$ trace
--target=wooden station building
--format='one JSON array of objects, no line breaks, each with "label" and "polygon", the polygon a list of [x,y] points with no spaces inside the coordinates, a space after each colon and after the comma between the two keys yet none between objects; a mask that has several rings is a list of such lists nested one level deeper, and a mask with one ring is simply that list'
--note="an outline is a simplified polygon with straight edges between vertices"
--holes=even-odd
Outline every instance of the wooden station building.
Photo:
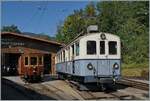
[{"label": "wooden station building", "polygon": [[20,70],[18,69],[23,65],[20,65],[24,62],[22,58],[26,55],[26,56],[29,55],[34,54],[41,55],[43,56],[44,72],[45,73],[55,74],[55,55],[58,50],[63,46],[62,44],[57,42],[48,40],[35,37],[27,35],[15,33],[9,32],[1,32],[1,66],[4,65],[15,65],[19,73]]}]

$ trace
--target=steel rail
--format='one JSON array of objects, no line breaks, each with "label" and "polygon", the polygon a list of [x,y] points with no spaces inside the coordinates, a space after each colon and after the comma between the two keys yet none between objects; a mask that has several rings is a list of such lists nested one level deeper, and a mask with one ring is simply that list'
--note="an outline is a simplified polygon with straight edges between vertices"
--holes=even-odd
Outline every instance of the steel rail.
[{"label": "steel rail", "polygon": [[121,84],[129,86],[140,89],[145,90],[149,90],[149,84],[147,83],[142,82],[133,80],[127,78],[123,78],[120,80],[116,82],[119,84]]}]

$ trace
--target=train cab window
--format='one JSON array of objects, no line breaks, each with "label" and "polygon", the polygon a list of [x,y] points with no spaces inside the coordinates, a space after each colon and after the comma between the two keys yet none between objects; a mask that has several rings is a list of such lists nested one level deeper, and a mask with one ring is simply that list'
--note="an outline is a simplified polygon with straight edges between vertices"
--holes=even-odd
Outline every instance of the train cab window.
[{"label": "train cab window", "polygon": [[31,57],[30,60],[31,65],[37,65],[37,57]]},{"label": "train cab window", "polygon": [[96,41],[87,41],[87,54],[96,54]]},{"label": "train cab window", "polygon": [[38,64],[40,65],[44,64],[42,62],[42,57],[39,57]]},{"label": "train cab window", "polygon": [[105,54],[105,41],[100,41],[100,54]]},{"label": "train cab window", "polygon": [[109,44],[109,54],[112,55],[116,55],[117,53],[117,42],[115,41],[110,41]]},{"label": "train cab window", "polygon": [[76,56],[79,56],[79,42],[75,44],[76,46]]},{"label": "train cab window", "polygon": [[25,65],[28,65],[28,57],[25,57]]}]

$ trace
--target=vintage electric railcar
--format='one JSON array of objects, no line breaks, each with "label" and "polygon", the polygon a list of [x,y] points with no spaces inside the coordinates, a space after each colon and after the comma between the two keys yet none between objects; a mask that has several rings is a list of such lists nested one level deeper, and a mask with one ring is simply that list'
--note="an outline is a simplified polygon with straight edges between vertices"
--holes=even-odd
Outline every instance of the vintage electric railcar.
[{"label": "vintage electric railcar", "polygon": [[25,54],[20,57],[20,61],[22,62],[19,62],[19,64],[21,68],[17,68],[20,70],[18,70],[20,73],[21,77],[28,81],[40,81],[42,79],[43,75],[44,68],[43,61],[43,55],[41,54],[35,54],[37,53],[33,54],[34,53],[30,54]]},{"label": "vintage electric railcar", "polygon": [[62,77],[65,78],[65,77],[70,78],[73,80],[74,80],[85,83],[94,83],[98,82],[103,84],[110,83],[112,84],[121,77],[121,71],[120,73],[121,65],[121,51],[120,38],[116,35],[107,33],[97,32],[93,31],[95,32],[87,33],[87,34],[76,39],[71,43],[59,51],[56,56],[56,73],[57,71],[59,77],[62,78]]}]

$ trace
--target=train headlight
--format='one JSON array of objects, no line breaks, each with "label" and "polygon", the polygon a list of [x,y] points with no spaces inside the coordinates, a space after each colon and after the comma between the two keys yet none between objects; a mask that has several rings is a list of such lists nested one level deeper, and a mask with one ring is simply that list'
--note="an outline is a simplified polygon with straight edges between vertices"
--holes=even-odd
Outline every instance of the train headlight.
[{"label": "train headlight", "polygon": [[114,69],[119,69],[119,66],[116,62],[113,66]]},{"label": "train headlight", "polygon": [[87,66],[88,69],[91,70],[93,69],[93,66],[90,62]]}]

